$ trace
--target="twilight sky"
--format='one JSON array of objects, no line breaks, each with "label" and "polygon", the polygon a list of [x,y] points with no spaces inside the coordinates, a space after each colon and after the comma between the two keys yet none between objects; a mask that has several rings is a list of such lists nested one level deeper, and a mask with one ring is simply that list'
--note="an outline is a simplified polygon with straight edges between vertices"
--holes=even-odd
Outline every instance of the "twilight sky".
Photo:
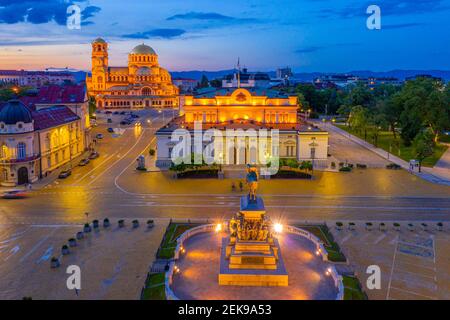
[{"label": "twilight sky", "polygon": [[[191,70],[216,70],[233,68],[239,56],[241,63],[251,70],[269,71],[281,66],[290,66],[297,72],[323,71],[328,72],[342,72],[354,70],[385,71],[395,69],[450,69],[450,0],[208,0],[0,0],[0,69],[42,69],[46,67],[72,67],[86,70],[90,68],[90,42],[100,35],[110,44],[110,65],[126,65],[127,54],[134,46],[143,42],[153,47],[159,55],[160,64],[172,71]],[[381,9],[381,30],[369,30],[366,26],[366,7],[376,3]],[[76,3],[81,9],[81,30],[71,30],[66,27],[67,7]]]}]

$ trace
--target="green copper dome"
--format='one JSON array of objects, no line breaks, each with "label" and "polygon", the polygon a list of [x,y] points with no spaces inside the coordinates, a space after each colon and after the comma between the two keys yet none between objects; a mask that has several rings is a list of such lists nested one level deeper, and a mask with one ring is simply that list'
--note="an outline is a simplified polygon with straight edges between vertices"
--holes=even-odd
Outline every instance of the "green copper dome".
[{"label": "green copper dome", "polygon": [[136,46],[131,52],[131,54],[135,54],[152,55],[156,55],[156,52],[151,47],[144,44],[143,44]]},{"label": "green copper dome", "polygon": [[96,39],[92,42],[95,43],[105,43],[107,42],[103,39],[99,37],[99,38]]}]

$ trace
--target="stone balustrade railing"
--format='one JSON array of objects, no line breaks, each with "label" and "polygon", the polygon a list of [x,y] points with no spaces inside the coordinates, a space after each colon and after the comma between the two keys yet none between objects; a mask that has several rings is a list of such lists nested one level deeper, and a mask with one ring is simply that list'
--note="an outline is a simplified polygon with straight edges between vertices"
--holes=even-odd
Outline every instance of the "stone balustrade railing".
[{"label": "stone balustrade railing", "polygon": [[174,254],[174,258],[169,264],[169,269],[166,273],[165,278],[165,291],[167,300],[179,300],[177,296],[172,291],[171,287],[173,280],[173,276],[175,265],[175,261],[179,259],[180,252],[184,241],[197,234],[207,232],[211,232],[215,230],[215,225],[213,224],[200,225],[200,226],[189,229],[182,234],[182,235],[178,237],[176,246]]},{"label": "stone balustrade railing", "polygon": [[303,229],[288,225],[287,227],[286,225],[286,232],[302,236],[308,239],[313,242],[316,246],[316,250],[321,256],[323,261],[328,261],[328,253],[320,239],[311,233]]},{"label": "stone balustrade railing", "polygon": [[[302,236],[308,239],[313,242],[316,246],[316,250],[322,257],[322,261],[328,261],[328,253],[325,248],[321,240],[317,237],[311,233],[303,229],[288,225],[286,228],[286,232]],[[337,270],[336,270],[335,266],[330,266],[327,270],[334,281],[335,287],[339,290],[337,295],[336,300],[343,300],[344,294],[344,288],[343,283],[342,276],[338,274]]]}]

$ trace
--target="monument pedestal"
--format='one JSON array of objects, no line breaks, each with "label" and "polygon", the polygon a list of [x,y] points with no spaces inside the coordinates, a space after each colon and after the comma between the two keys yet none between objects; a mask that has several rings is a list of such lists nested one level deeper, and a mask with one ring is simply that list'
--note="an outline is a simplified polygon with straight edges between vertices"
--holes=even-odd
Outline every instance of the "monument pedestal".
[{"label": "monument pedestal", "polygon": [[219,285],[260,286],[288,286],[288,275],[284,265],[277,239],[273,238],[270,232],[270,226],[268,221],[265,217],[265,209],[262,199],[258,197],[255,201],[250,201],[246,195],[241,198],[241,208],[235,219],[230,222],[231,235],[222,239],[221,257],[219,279]]}]

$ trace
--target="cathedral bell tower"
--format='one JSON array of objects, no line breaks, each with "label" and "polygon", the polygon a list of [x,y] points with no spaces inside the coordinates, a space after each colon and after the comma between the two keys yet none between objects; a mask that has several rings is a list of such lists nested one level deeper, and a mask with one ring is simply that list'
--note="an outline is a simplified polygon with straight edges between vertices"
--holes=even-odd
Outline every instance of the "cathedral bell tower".
[{"label": "cathedral bell tower", "polygon": [[92,84],[94,90],[102,90],[106,89],[105,86],[107,74],[108,64],[108,44],[102,38],[98,38],[92,42]]}]

